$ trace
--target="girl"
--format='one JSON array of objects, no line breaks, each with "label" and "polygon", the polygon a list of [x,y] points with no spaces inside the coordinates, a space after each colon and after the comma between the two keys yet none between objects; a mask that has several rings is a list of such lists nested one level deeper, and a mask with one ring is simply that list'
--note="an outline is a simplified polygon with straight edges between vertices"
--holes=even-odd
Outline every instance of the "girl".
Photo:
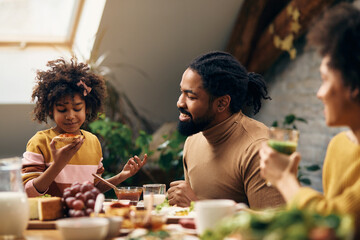
[{"label": "girl", "polygon": [[[36,103],[34,111],[35,116],[34,120],[47,123],[48,117],[56,123],[55,127],[42,131],[37,132],[29,141],[23,157],[23,164],[22,171],[25,190],[29,197],[35,197],[46,193],[55,196],[62,196],[63,190],[75,182],[94,181],[93,173],[100,175],[104,172],[101,146],[96,136],[80,128],[86,122],[90,122],[96,119],[98,115],[102,110],[106,92],[104,80],[99,76],[89,71],[87,64],[79,63],[74,59],[67,63],[63,58],[48,62],[49,71],[37,71],[37,82],[32,95],[32,100]],[[146,153],[143,160],[136,156],[129,159],[121,172],[108,180],[116,186],[136,173],[146,163],[147,157]],[[77,138],[68,145],[60,147],[60,143],[53,138],[63,133],[82,135],[81,139]],[[95,181],[94,185],[103,193],[110,188],[101,182]]]}]

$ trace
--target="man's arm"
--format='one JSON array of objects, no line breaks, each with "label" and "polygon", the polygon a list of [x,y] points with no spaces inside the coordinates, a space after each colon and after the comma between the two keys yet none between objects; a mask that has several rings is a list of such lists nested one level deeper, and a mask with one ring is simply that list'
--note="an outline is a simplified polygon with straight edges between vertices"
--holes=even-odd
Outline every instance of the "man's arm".
[{"label": "man's arm", "polygon": [[246,150],[242,171],[245,192],[247,196],[250,208],[255,209],[261,209],[278,207],[285,204],[285,202],[280,192],[276,188],[272,187],[268,187],[265,180],[261,177],[260,172],[260,161],[259,150],[263,141],[258,142],[254,143]]}]

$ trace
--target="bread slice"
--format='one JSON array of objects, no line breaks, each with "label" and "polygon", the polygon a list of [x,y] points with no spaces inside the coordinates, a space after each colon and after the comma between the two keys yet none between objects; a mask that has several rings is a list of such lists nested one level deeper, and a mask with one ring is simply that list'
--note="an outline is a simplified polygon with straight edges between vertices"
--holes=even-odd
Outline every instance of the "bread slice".
[{"label": "bread slice", "polygon": [[60,197],[46,197],[42,198],[29,198],[30,214],[30,219],[38,219],[42,221],[47,220],[54,220],[63,217],[63,207],[62,202]]},{"label": "bread slice", "polygon": [[55,140],[59,142],[63,142],[70,143],[74,141],[78,138],[84,138],[84,136],[82,135],[78,135],[66,133],[65,134],[61,134],[57,136],[54,137],[54,141]]}]

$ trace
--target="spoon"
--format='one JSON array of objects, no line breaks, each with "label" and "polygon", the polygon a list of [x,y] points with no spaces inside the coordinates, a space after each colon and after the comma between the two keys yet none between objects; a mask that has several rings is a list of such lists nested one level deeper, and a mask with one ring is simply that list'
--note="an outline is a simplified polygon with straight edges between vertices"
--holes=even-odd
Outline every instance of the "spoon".
[{"label": "spoon", "polygon": [[108,181],[97,175],[93,173],[92,176],[93,176],[99,180],[106,184],[110,187],[114,189],[115,193],[119,192],[118,191],[118,188],[114,185]]},{"label": "spoon", "polygon": [[97,217],[101,211],[102,209],[103,203],[105,199],[105,197],[103,193],[99,193],[96,198],[94,209],[94,213],[95,217]]}]

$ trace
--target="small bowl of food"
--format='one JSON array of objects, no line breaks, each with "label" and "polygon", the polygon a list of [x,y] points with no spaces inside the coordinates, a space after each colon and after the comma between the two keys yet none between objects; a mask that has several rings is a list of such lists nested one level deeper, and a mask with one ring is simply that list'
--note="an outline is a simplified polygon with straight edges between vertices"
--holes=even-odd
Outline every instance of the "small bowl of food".
[{"label": "small bowl of food", "polygon": [[142,187],[134,186],[126,186],[128,187],[123,187],[117,188],[116,192],[115,190],[116,195],[119,200],[130,200],[130,204],[136,206],[139,200],[142,193],[143,189]]},{"label": "small bowl of food", "polygon": [[104,202],[103,205],[103,209],[105,213],[106,216],[125,216],[130,210],[130,200],[115,200],[117,201],[108,202]]},{"label": "small bowl of food", "polygon": [[78,218],[66,218],[56,221],[56,226],[65,240],[104,240],[107,235],[109,231],[109,221],[107,218],[93,217],[80,217]]},{"label": "small bowl of food", "polygon": [[157,230],[162,229],[163,226],[166,222],[166,215],[162,213],[160,213],[153,211],[149,213],[149,211],[147,210],[135,210],[130,212],[130,219],[133,224],[135,228],[144,228],[153,230]]}]

